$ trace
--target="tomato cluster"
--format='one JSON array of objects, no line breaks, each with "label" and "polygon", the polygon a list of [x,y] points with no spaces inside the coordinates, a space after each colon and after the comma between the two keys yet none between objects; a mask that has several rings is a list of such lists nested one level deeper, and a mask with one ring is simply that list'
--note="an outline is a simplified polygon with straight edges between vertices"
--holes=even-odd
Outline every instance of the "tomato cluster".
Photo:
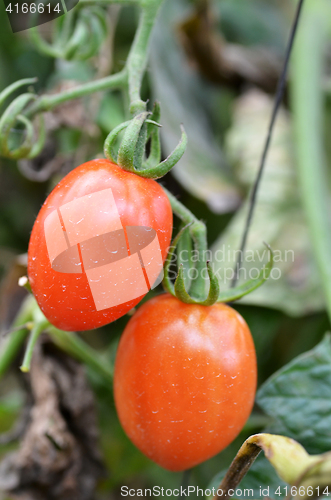
[{"label": "tomato cluster", "polygon": [[[206,460],[222,450],[237,436],[247,419],[253,406],[257,375],[255,349],[250,332],[243,318],[232,307],[217,303],[211,306],[184,303],[169,294],[162,294],[146,302],[130,320],[120,340],[115,366],[114,383],[115,402],[119,418],[128,436],[143,453],[163,467],[172,471],[188,469]],[[172,230],[172,211],[167,197],[161,187],[153,180],[143,178],[123,170],[109,160],[94,160],[77,167],[60,182],[48,197],[37,218],[32,231],[28,254],[28,273],[32,289],[40,307],[51,323],[64,330],[81,330],[92,329],[114,321],[138,303],[143,295],[137,292],[134,299],[126,300],[120,299],[109,285],[113,276],[125,283],[130,294],[138,282],[127,282],[126,270],[120,266],[119,253],[129,265],[129,274],[133,272],[133,257],[126,245],[132,231],[143,228],[156,234],[161,265],[166,257]],[[149,265],[155,266],[155,255],[149,254],[144,270],[146,280],[151,272]],[[119,304],[111,307],[96,306],[104,300],[104,295]],[[144,257],[142,245],[135,247],[142,263]],[[99,273],[99,269],[108,269],[106,277]]]}]

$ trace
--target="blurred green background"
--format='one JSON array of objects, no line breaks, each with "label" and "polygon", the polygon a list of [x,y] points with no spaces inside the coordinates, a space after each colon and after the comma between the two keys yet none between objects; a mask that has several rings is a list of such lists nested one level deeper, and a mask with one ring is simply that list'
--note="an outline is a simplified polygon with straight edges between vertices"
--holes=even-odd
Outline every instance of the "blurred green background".
[{"label": "blurred green background", "polygon": [[[257,170],[295,6],[287,0],[218,0],[211,1],[165,0],[153,34],[149,64],[143,87],[143,98],[161,102],[162,141],[164,158],[172,150],[180,135],[179,123],[185,124],[189,142],[187,152],[171,174],[160,180],[199,218],[206,222],[210,247],[214,253],[223,248],[235,250],[239,246],[247,208],[246,200]],[[312,240],[303,206],[298,178],[290,94],[288,87],[278,119],[258,199],[247,248],[259,253],[265,240],[283,256],[275,265],[282,272],[279,280],[270,280],[260,289],[234,305],[248,323],[256,345],[259,367],[259,385],[297,356],[311,349],[321,341],[329,326],[321,282],[313,253]],[[27,250],[31,228],[44,199],[63,175],[80,164],[101,154],[103,142],[109,131],[127,118],[127,104],[120,93],[104,92],[62,105],[46,115],[48,138],[43,153],[35,160],[12,161],[0,158],[0,318],[3,331],[9,328],[22,299],[22,291],[17,288],[17,278],[24,273],[24,255]],[[0,0],[0,90],[20,78],[37,77],[37,92],[56,92],[64,88],[118,71],[123,67],[137,26],[137,8],[112,6],[105,8],[109,34],[97,55],[86,61],[55,60],[38,52],[27,32],[12,34],[3,4]],[[183,474],[167,472],[145,458],[129,441],[122,431],[115,412],[111,390],[102,386],[92,372],[88,374],[96,397],[101,447],[108,474],[95,493],[96,500],[120,498],[120,486],[149,487],[156,485],[173,488],[181,484]],[[190,484],[207,487],[214,475],[227,467],[242,443],[250,434],[260,432],[270,420],[257,405],[240,436],[222,453],[191,471]],[[0,384],[0,432],[8,432],[26,404],[24,386],[18,379],[18,363]],[[83,339],[102,352],[105,359],[114,360],[118,340],[129,317],[124,317],[112,324],[91,333],[84,333]],[[322,120],[325,124],[325,156],[330,167],[330,46],[331,38],[326,38],[323,46],[326,62],[319,92],[326,98]],[[17,441],[0,446],[1,456],[20,445]],[[234,261],[228,258],[218,263],[215,258],[215,268],[233,267]],[[47,24],[40,30],[47,39],[52,36],[53,24]],[[293,251],[294,259],[284,260],[285,250]]]}]

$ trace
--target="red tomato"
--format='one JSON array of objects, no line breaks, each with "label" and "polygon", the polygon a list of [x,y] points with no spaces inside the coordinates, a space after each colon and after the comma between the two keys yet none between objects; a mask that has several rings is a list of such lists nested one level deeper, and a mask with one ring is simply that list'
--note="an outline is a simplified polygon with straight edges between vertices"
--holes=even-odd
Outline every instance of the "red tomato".
[{"label": "red tomato", "polygon": [[114,387],[115,403],[120,421],[128,436],[143,453],[161,466],[172,471],[181,471],[192,467],[214,456],[234,440],[244,425],[251,411],[255,396],[257,373],[255,349],[249,328],[241,316],[232,308],[224,304],[216,304],[210,307],[185,304],[169,294],[164,294],[156,297],[144,304],[130,320],[120,340],[115,364]]},{"label": "red tomato", "polygon": [[114,321],[136,305],[153,285],[161,272],[171,238],[172,228],[172,211],[168,198],[159,184],[153,180],[143,178],[128,172],[106,159],[89,161],[71,171],[55,188],[48,197],[38,215],[32,231],[28,253],[28,275],[32,290],[41,309],[49,321],[59,328],[71,331],[92,329]]}]

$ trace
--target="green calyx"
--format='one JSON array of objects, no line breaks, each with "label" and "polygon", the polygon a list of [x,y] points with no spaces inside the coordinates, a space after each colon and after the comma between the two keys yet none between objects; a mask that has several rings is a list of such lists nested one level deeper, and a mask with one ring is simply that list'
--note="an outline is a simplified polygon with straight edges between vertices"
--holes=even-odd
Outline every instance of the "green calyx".
[{"label": "green calyx", "polygon": [[[187,137],[183,127],[181,125],[182,134],[180,142],[172,153],[163,161],[161,161],[161,148],[159,135],[160,105],[156,102],[154,106],[153,112],[144,111],[135,116],[132,120],[122,123],[109,134],[105,142],[104,149],[104,153],[107,158],[120,166],[125,170],[146,178],[155,179],[162,177],[177,163],[184,154],[187,142]],[[125,131],[119,148],[116,152],[115,144],[119,135],[124,129]],[[150,152],[147,159],[145,153],[146,144],[150,140]]]},{"label": "green calyx", "polygon": [[[42,149],[45,141],[45,128],[43,116],[39,115],[38,138],[36,138],[37,133],[33,124],[24,114],[29,104],[36,100],[36,94],[29,92],[20,95],[13,100],[4,111],[0,118],[0,155],[7,158],[13,159],[32,158],[38,155]],[[0,93],[0,108],[11,94],[24,85],[28,85],[36,82],[36,79],[23,79],[9,86]],[[19,126],[20,136],[24,139],[18,139],[13,130]]]},{"label": "green calyx", "polygon": [[[255,290],[260,286],[269,278],[273,265],[273,253],[271,247],[265,244],[269,251],[269,261],[260,271],[257,277],[246,282],[234,288],[220,292],[219,281],[213,270],[211,263],[207,261],[204,269],[197,265],[195,269],[202,269],[207,271],[207,276],[197,275],[188,287],[187,271],[193,268],[189,258],[185,261],[190,263],[185,270],[184,263],[181,262],[180,251],[175,259],[176,249],[181,248],[181,250],[189,253],[191,249],[191,245],[181,245],[181,243],[189,233],[194,223],[192,222],[181,229],[174,239],[169,251],[164,270],[164,274],[163,285],[166,291],[176,297],[184,303],[210,306],[216,303],[232,302],[239,299]],[[170,278],[170,267],[174,260],[178,260],[178,272],[174,284]],[[203,295],[197,291],[204,290],[206,282],[209,282],[209,291]],[[186,239],[187,243],[190,240]]]}]

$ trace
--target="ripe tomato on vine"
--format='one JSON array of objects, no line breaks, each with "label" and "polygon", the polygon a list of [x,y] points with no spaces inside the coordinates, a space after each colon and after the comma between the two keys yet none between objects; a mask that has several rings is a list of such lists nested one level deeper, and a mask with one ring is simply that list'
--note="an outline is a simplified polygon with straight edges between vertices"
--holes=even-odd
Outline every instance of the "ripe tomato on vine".
[{"label": "ripe tomato on vine", "polygon": [[169,200],[159,184],[151,179],[146,179],[124,170],[106,158],[88,162],[76,168],[61,180],[48,197],[38,215],[32,231],[28,253],[28,275],[32,290],[42,311],[48,320],[60,329],[72,331],[93,329],[111,322],[120,317],[137,304],[150,288],[160,281],[163,265],[171,239],[172,227],[172,212]]},{"label": "ripe tomato on vine", "polygon": [[145,303],[130,320],[120,340],[115,364],[114,387],[115,402],[119,418],[124,429],[131,440],[144,454],[166,469],[177,471],[188,469],[212,457],[230,444],[242,429],[253,407],[257,377],[256,354],[250,331],[242,317],[233,308],[221,303],[208,306],[186,304],[167,293],[156,297]]}]

